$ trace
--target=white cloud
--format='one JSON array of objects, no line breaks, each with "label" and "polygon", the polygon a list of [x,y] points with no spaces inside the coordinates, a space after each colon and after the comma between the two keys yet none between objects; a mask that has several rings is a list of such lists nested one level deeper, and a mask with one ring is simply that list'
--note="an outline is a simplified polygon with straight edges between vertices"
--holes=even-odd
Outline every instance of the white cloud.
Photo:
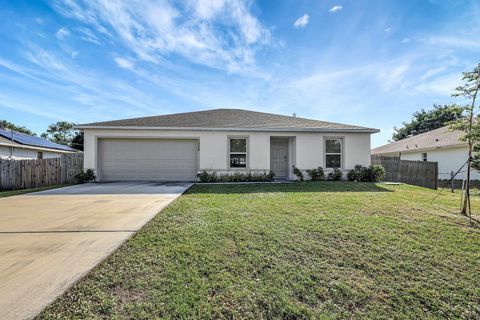
[{"label": "white cloud", "polygon": [[309,15],[305,14],[304,15],[298,18],[294,23],[294,27],[298,28],[302,28],[306,26],[309,22]]},{"label": "white cloud", "polygon": [[477,50],[480,49],[480,43],[478,39],[470,38],[463,37],[459,35],[454,35],[452,36],[448,35],[446,36],[433,36],[427,39],[430,44],[445,47],[452,48],[459,47],[465,49]]},{"label": "white cloud", "polygon": [[329,12],[334,13],[335,13],[342,10],[344,8],[340,5],[336,5],[332,7],[329,11]]},{"label": "white cloud", "polygon": [[407,43],[411,42],[411,39],[409,38],[404,38],[404,40],[403,38],[401,42],[403,43]]},{"label": "white cloud", "polygon": [[78,56],[79,52],[80,51],[73,51],[71,54],[72,59],[74,59]]},{"label": "white cloud", "polygon": [[134,63],[133,61],[118,57],[114,58],[114,60],[117,64],[119,66],[122,68],[129,69],[133,69],[135,64]]},{"label": "white cloud", "polygon": [[407,73],[410,69],[410,65],[407,61],[394,66],[389,66],[379,71],[378,75],[378,79],[382,86],[383,90],[388,91],[397,89],[405,84],[404,80]]},{"label": "white cloud", "polygon": [[425,80],[431,78],[431,77],[436,75],[444,71],[447,68],[444,66],[440,66],[442,67],[433,68],[429,69],[425,72],[423,74],[420,78],[421,80]]},{"label": "white cloud", "polygon": [[80,38],[86,41],[89,42],[99,45],[101,44],[101,43],[99,39],[90,29],[86,28],[77,28],[76,30],[82,34]]},{"label": "white cloud", "polygon": [[[182,2],[175,2],[166,0],[158,2],[141,1],[132,6],[129,2],[108,0],[70,0],[65,2],[54,2],[54,8],[60,13],[68,17],[77,19],[89,25],[91,29],[101,31],[102,35],[110,37],[112,41],[121,41],[136,54],[138,59],[158,64],[164,63],[166,55],[177,54],[192,62],[214,68],[225,70],[229,72],[247,72],[255,66],[255,54],[258,49],[271,43],[271,33],[250,11],[249,2],[243,1],[213,0],[186,0]],[[84,40],[95,42],[99,40],[90,36]]]},{"label": "white cloud", "polygon": [[384,30],[386,32],[390,32],[391,30],[391,28],[389,27]]},{"label": "white cloud", "polygon": [[[423,82],[416,85],[415,88],[416,91],[422,94],[433,94],[446,96],[450,96],[455,88],[461,84],[461,75],[458,73],[452,73],[447,75],[439,76],[432,80],[427,80]],[[433,73],[437,71],[434,69]]]},{"label": "white cloud", "polygon": [[70,31],[67,29],[62,27],[62,28],[59,29],[56,33],[56,37],[61,40],[70,35]]}]

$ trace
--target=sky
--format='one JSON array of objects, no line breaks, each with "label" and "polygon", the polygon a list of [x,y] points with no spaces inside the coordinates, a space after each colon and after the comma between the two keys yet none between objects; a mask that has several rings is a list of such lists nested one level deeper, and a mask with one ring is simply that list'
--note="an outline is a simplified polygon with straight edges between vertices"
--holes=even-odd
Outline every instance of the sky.
[{"label": "sky", "polygon": [[351,124],[377,128],[382,132],[372,135],[372,148],[387,143],[393,132],[393,127],[411,119],[412,113],[422,108],[429,109],[434,104],[460,102],[451,97],[452,90],[461,83],[461,73],[472,69],[480,60],[480,0],[325,0],[243,1],[225,0],[141,1],[91,0],[37,1],[0,1],[0,118],[42,133],[49,124],[59,121],[81,123],[220,108],[239,108]]}]

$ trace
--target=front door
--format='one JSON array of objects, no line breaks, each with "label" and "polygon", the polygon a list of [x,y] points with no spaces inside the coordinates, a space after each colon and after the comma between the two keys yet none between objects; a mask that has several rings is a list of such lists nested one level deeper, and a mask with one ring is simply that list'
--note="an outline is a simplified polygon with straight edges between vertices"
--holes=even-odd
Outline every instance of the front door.
[{"label": "front door", "polygon": [[275,173],[275,177],[280,178],[288,178],[288,139],[271,139],[271,170]]}]

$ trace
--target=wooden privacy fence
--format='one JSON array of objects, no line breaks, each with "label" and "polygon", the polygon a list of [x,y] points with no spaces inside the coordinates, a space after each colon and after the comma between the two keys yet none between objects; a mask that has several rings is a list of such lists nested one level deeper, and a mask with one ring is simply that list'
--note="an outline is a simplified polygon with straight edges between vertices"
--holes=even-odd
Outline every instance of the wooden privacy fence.
[{"label": "wooden privacy fence", "polygon": [[10,190],[34,188],[58,184],[74,183],[74,176],[83,170],[83,154],[69,154],[58,158],[54,158],[34,160],[20,160],[0,159],[0,190]]},{"label": "wooden privacy fence", "polygon": [[395,182],[401,182],[414,185],[435,189],[437,188],[438,170],[438,163],[436,162],[419,161],[401,160],[397,158],[384,158],[376,156],[372,156],[372,165],[381,165],[385,168],[386,174],[384,181]]}]

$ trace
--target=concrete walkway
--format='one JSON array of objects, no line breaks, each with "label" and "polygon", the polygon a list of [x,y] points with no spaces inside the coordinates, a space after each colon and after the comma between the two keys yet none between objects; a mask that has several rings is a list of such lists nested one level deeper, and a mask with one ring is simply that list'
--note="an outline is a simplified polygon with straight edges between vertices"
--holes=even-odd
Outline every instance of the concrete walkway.
[{"label": "concrete walkway", "polygon": [[117,183],[86,184],[0,199],[0,319],[28,319],[34,316],[113,251],[165,207],[189,188],[192,184],[140,183]]}]

